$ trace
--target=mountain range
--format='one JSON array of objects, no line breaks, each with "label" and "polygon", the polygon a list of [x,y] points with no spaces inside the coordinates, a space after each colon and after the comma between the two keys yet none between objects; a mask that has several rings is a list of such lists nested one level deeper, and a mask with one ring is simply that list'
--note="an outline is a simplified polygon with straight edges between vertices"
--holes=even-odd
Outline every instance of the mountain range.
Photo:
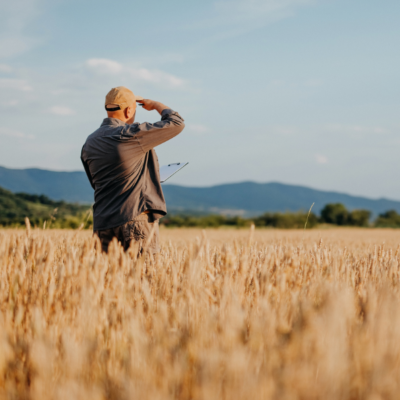
[{"label": "mountain range", "polygon": [[[309,210],[310,206],[314,203],[313,211],[317,213],[328,203],[343,203],[349,210],[358,209],[366,209],[371,211],[374,216],[385,211],[392,209],[400,213],[400,201],[385,199],[373,199],[336,192],[323,191],[301,186],[289,185],[275,182],[267,183],[241,182],[204,187],[191,187],[169,184],[164,184],[163,189],[169,211],[174,212],[185,212],[212,213],[249,216],[261,214],[267,211],[288,211]],[[13,192],[23,192],[33,194],[43,194],[54,200],[64,200],[69,202],[86,203],[93,203],[93,191],[88,181],[84,171],[66,172],[52,171],[34,168],[28,169],[11,169],[0,166],[0,186]]]}]

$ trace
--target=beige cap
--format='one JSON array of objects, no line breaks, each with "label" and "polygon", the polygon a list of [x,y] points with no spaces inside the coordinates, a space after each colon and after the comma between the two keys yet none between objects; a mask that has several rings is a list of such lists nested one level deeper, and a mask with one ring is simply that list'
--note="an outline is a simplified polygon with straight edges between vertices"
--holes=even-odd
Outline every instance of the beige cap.
[{"label": "beige cap", "polygon": [[118,107],[108,108],[109,111],[115,111],[119,109],[122,110],[129,106],[137,101],[143,100],[143,97],[139,96],[135,96],[132,91],[125,87],[121,86],[120,87],[112,88],[106,96],[105,101],[106,111],[107,109],[107,105],[113,105]]}]

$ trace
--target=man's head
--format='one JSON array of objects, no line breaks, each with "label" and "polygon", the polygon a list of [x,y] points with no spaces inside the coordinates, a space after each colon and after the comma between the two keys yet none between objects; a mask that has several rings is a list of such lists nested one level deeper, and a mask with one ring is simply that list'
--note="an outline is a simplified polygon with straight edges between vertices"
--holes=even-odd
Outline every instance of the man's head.
[{"label": "man's head", "polygon": [[142,97],[136,96],[128,89],[122,86],[111,89],[110,91],[106,96],[105,103],[105,107],[109,118],[115,118],[127,123],[133,123],[134,121],[136,110],[136,101],[144,99]]}]

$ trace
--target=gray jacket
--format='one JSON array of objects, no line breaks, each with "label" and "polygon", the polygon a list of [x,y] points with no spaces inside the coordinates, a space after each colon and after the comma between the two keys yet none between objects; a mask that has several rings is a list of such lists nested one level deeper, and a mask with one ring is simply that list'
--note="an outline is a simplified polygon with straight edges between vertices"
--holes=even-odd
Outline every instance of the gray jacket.
[{"label": "gray jacket", "polygon": [[160,121],[153,124],[147,123],[136,123],[129,125],[117,119],[111,118],[105,118],[99,129],[98,129],[88,137],[82,149],[81,159],[90,182],[95,191],[94,216],[94,230],[102,230],[119,226],[129,222],[146,210],[152,210],[155,218],[158,219],[167,213],[166,205],[160,182],[158,159],[154,148],[178,135],[184,129],[184,121],[180,115],[172,110],[163,110]]}]

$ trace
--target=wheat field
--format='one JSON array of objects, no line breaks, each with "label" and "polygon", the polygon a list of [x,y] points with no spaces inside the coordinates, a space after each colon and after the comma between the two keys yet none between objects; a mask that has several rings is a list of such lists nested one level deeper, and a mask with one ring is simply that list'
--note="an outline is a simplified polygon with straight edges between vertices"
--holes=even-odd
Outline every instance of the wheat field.
[{"label": "wheat field", "polygon": [[335,229],[305,231],[161,229],[162,251],[156,256],[136,257],[137,249],[132,248],[125,254],[115,242],[107,255],[101,254],[97,240],[87,231],[25,230],[0,230],[0,399],[164,399],[370,399],[398,399],[400,391],[400,253],[400,230]]}]

